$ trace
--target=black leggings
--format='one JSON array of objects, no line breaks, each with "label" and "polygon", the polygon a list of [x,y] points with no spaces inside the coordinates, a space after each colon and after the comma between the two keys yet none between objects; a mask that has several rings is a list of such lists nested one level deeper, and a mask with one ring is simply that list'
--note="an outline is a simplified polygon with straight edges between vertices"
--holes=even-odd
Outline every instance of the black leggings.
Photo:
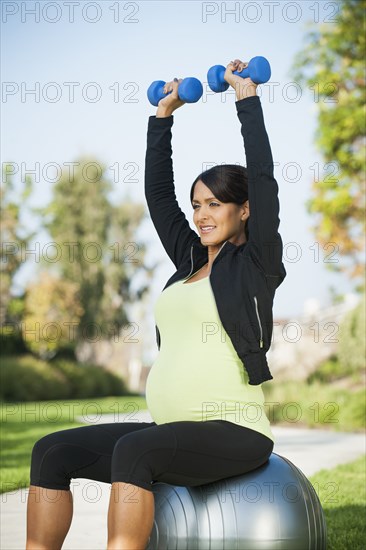
[{"label": "black leggings", "polygon": [[68,429],[49,434],[37,441],[33,448],[30,472],[30,484],[50,489],[69,490],[71,478],[84,478],[108,483],[119,482],[130,483],[151,491],[153,482],[162,482],[179,486],[198,486],[250,471],[264,464],[268,459],[273,449],[273,440],[256,431],[225,420],[211,420],[207,421],[179,421],[162,424],[138,422],[109,423]]}]

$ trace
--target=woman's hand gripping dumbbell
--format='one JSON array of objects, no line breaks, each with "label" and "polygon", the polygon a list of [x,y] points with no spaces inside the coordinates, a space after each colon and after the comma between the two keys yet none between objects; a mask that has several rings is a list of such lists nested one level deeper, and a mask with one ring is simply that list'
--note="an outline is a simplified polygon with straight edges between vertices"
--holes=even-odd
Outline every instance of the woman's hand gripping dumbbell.
[{"label": "woman's hand gripping dumbbell", "polygon": [[208,86],[215,92],[218,93],[226,91],[230,85],[236,90],[238,99],[252,95],[256,95],[256,89],[257,85],[267,82],[271,76],[271,70],[270,65],[267,59],[261,56],[256,56],[247,63],[237,59],[229,63],[226,69],[221,65],[217,65],[210,68],[207,75]]},{"label": "woman's hand gripping dumbbell", "polygon": [[250,77],[244,78],[238,74],[243,73],[249,63],[236,59],[228,64],[224,73],[224,77],[227,88],[230,86],[235,90],[236,96],[237,101],[248,97],[257,95],[256,92],[258,85],[249,78]]},{"label": "woman's hand gripping dumbbell", "polygon": [[182,79],[175,79],[169,82],[159,81],[154,81],[148,89],[147,94],[149,100],[152,105],[173,111],[185,103],[193,103],[198,101],[201,97],[203,93],[203,87],[201,82],[197,79],[193,77]]}]

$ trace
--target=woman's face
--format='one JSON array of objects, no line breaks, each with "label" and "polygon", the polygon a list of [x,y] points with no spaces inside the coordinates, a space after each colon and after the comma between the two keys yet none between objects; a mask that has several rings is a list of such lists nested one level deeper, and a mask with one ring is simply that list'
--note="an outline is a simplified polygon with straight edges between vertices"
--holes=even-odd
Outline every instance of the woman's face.
[{"label": "woman's face", "polygon": [[[201,238],[201,243],[205,245],[219,246],[228,239],[234,244],[239,245],[247,241],[244,230],[246,221],[249,216],[249,201],[244,202],[242,206],[235,203],[224,203],[217,200],[209,188],[199,179],[194,188],[194,194],[192,202],[193,212],[193,220]],[[201,226],[215,226],[210,230],[205,232]]]}]

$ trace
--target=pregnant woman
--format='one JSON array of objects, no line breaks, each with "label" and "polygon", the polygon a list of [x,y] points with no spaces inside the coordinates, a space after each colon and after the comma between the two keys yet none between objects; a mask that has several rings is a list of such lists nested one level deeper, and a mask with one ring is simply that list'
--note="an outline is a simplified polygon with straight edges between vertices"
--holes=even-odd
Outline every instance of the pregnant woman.
[{"label": "pregnant woman", "polygon": [[154,497],[151,484],[158,482],[184,486],[199,486],[253,470],[267,462],[273,449],[274,439],[265,410],[261,383],[272,378],[265,355],[270,346],[273,325],[272,312],[275,291],[286,275],[282,260],[282,240],[278,232],[279,216],[278,185],[273,176],[273,162],[260,101],[253,81],[232,74],[247,65],[237,59],[227,65],[225,79],[235,90],[237,111],[245,148],[247,168],[234,165],[222,165],[203,172],[193,182],[190,196],[197,233],[191,229],[176,200],[173,177],[171,140],[174,111],[184,104],[178,97],[178,79],[165,84],[166,97],[159,102],[156,115],[149,117],[145,174],[145,193],[152,220],[163,246],[177,269],[165,286],[155,305],[156,331],[159,354],[150,371],[146,386],[146,400],[154,422],[148,423],[126,422],[79,427],[49,434],[35,443],[32,454],[27,513],[27,550],[56,550],[61,548],[72,521],[73,505],[70,483],[74,477],[112,483],[108,515],[108,550],[142,550],[148,543],[154,520]]}]

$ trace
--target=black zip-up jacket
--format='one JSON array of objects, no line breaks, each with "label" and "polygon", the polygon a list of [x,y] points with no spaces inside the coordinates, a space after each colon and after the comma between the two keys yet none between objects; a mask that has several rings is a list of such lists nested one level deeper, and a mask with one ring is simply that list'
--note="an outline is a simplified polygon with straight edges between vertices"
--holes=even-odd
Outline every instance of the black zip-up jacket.
[{"label": "black zip-up jacket", "polygon": [[[246,153],[250,215],[248,219],[249,240],[238,246],[226,240],[214,260],[209,278],[221,322],[248,374],[248,384],[257,385],[273,378],[268,366],[266,354],[271,344],[273,325],[273,303],[275,292],[286,276],[286,271],[282,261],[283,245],[279,232],[279,214],[278,186],[273,174],[273,161],[259,97],[253,96],[235,102]],[[202,244],[199,236],[190,226],[176,199],[174,184],[171,143],[173,119],[172,115],[167,117],[150,116],[148,121],[147,148],[145,162],[145,195],[152,220],[163,246],[177,269],[164,286],[163,290],[175,282],[184,279],[197,271],[208,262],[208,248]],[[157,345],[160,350],[161,336],[158,328],[155,324]]]}]

